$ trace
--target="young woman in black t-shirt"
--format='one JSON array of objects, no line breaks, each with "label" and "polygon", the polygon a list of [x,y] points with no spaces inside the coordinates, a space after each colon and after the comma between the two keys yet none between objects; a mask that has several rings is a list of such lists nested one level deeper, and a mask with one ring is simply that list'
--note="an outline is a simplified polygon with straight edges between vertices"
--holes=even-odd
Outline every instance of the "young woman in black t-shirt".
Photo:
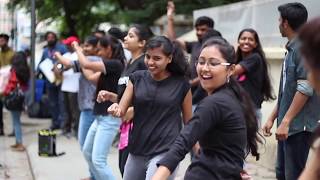
[{"label": "young woman in black t-shirt", "polygon": [[[117,117],[123,117],[127,111],[128,107],[133,103],[134,111],[133,126],[129,138],[129,156],[125,166],[124,175],[124,180],[135,180],[150,179],[153,175],[156,169],[156,163],[170,147],[182,128],[182,123],[181,112],[185,123],[191,118],[192,97],[189,84],[185,76],[185,72],[188,72],[188,65],[181,50],[167,38],[163,36],[157,36],[148,41],[146,47],[145,62],[149,71],[138,71],[130,75],[130,79],[128,84],[119,104],[116,103],[109,107],[108,112]],[[174,178],[173,174],[170,179]]]},{"label": "young woman in black t-shirt", "polygon": [[[125,36],[123,45],[125,49],[129,50],[132,56],[132,59],[130,59],[118,83],[119,87],[118,94],[119,95],[118,99],[121,98],[127,85],[129,79],[129,75],[136,71],[141,70],[146,70],[147,68],[144,62],[144,49],[147,42],[153,35],[153,34],[149,27],[137,24],[132,26],[129,30],[127,35]],[[132,127],[133,107],[129,107],[127,112],[125,116],[123,117],[123,121],[120,127],[120,134],[119,147],[118,145],[119,151],[119,168],[123,177],[124,168],[129,152],[128,147],[127,149],[129,138],[129,131]]]},{"label": "young woman in black t-shirt", "polygon": [[198,140],[201,148],[199,155],[194,158],[185,175],[184,179],[196,180],[211,179],[209,180],[220,179],[241,179],[240,173],[242,169],[244,159],[249,152],[254,156],[259,157],[257,141],[261,142],[257,135],[258,131],[257,121],[255,120],[253,108],[247,94],[233,78],[235,54],[233,47],[223,39],[209,39],[203,46],[196,67],[201,86],[205,89],[208,94],[206,98],[202,100],[195,110],[193,117],[184,128],[171,146],[169,151],[165,155],[158,163],[159,167],[152,180],[164,180],[174,171],[177,165],[189,151]]},{"label": "young woman in black t-shirt", "polygon": [[260,125],[262,116],[261,111],[261,105],[263,101],[274,100],[275,98],[272,88],[269,76],[268,69],[268,63],[266,59],[260,42],[259,37],[256,31],[252,29],[244,29],[239,33],[238,40],[239,45],[236,52],[236,58],[237,66],[236,64],[234,75],[238,75],[237,79],[242,86],[247,92],[250,96],[255,106],[256,110],[256,115]]},{"label": "young woman in black t-shirt", "polygon": [[[93,112],[95,116],[95,119],[88,132],[83,147],[83,151],[85,158],[89,164],[89,168],[93,171],[94,178],[98,180],[111,179],[111,180],[115,179],[110,168],[107,164],[107,157],[114,138],[119,129],[121,120],[108,114],[106,110],[113,102],[117,102],[117,98],[111,98],[104,101],[95,102]],[[109,97],[116,97],[118,85],[118,81],[125,66],[124,62],[125,58],[122,45],[118,40],[110,36],[105,36],[99,40],[98,47],[98,54],[102,59],[102,61],[89,61],[84,55],[81,48],[77,43],[73,43],[73,47],[74,47],[78,56],[81,67],[86,78],[96,84],[97,84],[95,99],[96,99],[99,91],[104,90],[110,94],[115,95]]]}]

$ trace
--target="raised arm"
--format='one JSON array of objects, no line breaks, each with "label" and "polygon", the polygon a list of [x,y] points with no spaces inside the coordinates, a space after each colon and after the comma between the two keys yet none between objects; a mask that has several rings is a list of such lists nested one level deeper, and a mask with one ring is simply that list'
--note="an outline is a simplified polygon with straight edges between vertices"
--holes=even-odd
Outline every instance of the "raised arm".
[{"label": "raised arm", "polygon": [[105,67],[103,61],[89,61],[83,53],[83,51],[82,49],[77,42],[73,42],[72,45],[74,49],[78,56],[81,67],[83,67],[85,69],[89,69],[95,72],[101,72],[105,73]]},{"label": "raised arm", "polygon": [[62,56],[62,54],[58,51],[57,50],[54,54],[55,59],[65,67],[65,69],[68,69],[72,67],[73,65],[72,60],[65,58],[67,57]]},{"label": "raised arm", "polygon": [[168,1],[167,6],[167,34],[168,38],[172,41],[175,41],[179,43],[181,47],[185,50],[186,49],[186,45],[184,41],[181,41],[176,39],[176,35],[174,27],[174,20],[175,6],[173,1]]},{"label": "raised arm", "polygon": [[91,70],[83,68],[82,67],[82,72],[86,79],[93,83],[93,84],[97,85],[98,83],[99,78],[101,74],[101,72],[95,72]]}]

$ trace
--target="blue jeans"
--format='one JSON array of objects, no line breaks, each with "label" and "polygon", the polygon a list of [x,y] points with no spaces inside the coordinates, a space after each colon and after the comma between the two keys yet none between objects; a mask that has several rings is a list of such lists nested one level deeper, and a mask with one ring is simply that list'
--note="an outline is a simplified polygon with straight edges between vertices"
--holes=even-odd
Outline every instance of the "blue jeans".
[{"label": "blue jeans", "polygon": [[81,149],[82,150],[87,134],[89,130],[89,129],[94,121],[95,117],[92,110],[82,110],[80,114],[79,124],[78,131],[78,139]]},{"label": "blue jeans", "polygon": [[276,176],[278,180],[297,180],[305,166],[307,159],[309,151],[310,145],[310,141],[312,133],[304,131],[293,135],[289,136],[287,140],[283,141],[278,141],[277,157],[276,168]]},{"label": "blue jeans", "polygon": [[94,172],[94,177],[98,180],[116,180],[110,168],[107,163],[107,157],[113,141],[118,130],[121,122],[119,118],[116,118],[110,115],[104,116],[98,115],[95,119],[93,123],[90,128],[84,143],[83,150],[84,155],[89,165],[89,168]]},{"label": "blue jeans", "polygon": [[21,111],[10,111],[12,118],[14,131],[16,140],[16,144],[22,144],[22,135],[21,122],[20,118],[21,114]]},{"label": "blue jeans", "polygon": [[[83,146],[89,129],[92,124],[94,121],[95,117],[92,110],[82,110],[80,114],[79,124],[78,131],[78,139],[80,146],[81,150],[83,150]],[[92,180],[94,180],[93,170],[89,169],[90,175]]]}]

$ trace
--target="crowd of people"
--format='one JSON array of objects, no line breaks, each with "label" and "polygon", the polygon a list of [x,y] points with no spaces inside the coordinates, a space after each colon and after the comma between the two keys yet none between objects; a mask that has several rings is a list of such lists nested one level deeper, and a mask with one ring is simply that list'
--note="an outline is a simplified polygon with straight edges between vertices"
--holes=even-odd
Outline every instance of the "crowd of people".
[{"label": "crowd of people", "polygon": [[[124,180],[141,179],[155,180],[174,179],[181,160],[191,151],[191,163],[185,174],[184,179],[250,179],[250,175],[244,169],[246,158],[249,154],[260,160],[259,148],[265,141],[263,135],[267,137],[271,136],[271,128],[276,120],[277,126],[275,136],[278,142],[276,168],[276,178],[280,180],[315,180],[320,178],[320,167],[318,162],[320,155],[319,146],[320,126],[316,130],[320,116],[319,106],[320,78],[320,33],[320,17],[308,21],[308,11],[302,3],[287,3],[279,6],[279,29],[282,37],[287,38],[286,51],[282,66],[277,103],[265,124],[262,124],[261,104],[276,99],[269,76],[269,66],[257,31],[251,28],[245,28],[238,34],[238,46],[235,48],[223,38],[223,34],[214,28],[214,20],[206,16],[197,17],[194,25],[198,40],[194,42],[187,42],[176,39],[174,27],[175,4],[169,0],[167,8],[168,27],[166,36],[153,34],[149,27],[139,24],[132,25],[126,33],[114,27],[106,33],[100,30],[87,37],[82,43],[76,36],[71,36],[59,42],[57,35],[53,32],[47,32],[44,37],[47,42],[39,64],[50,61],[55,79],[51,80],[43,69],[39,68],[37,73],[43,73],[46,78],[46,90],[48,94],[52,121],[50,130],[62,129],[64,134],[73,133],[77,136],[81,149],[89,167],[90,177],[85,179],[98,180],[111,180],[115,179],[107,159],[112,145],[119,132],[119,169]],[[27,91],[30,75],[25,52],[14,52],[8,46],[9,35],[0,34],[0,67],[11,64],[9,80],[2,94],[5,98],[18,87],[23,91]],[[21,129],[21,109],[10,110],[16,139],[16,143],[10,147],[18,151],[24,151]],[[0,101],[0,135],[4,135],[2,119],[2,101]],[[186,53],[190,53],[190,59],[186,59]]]}]

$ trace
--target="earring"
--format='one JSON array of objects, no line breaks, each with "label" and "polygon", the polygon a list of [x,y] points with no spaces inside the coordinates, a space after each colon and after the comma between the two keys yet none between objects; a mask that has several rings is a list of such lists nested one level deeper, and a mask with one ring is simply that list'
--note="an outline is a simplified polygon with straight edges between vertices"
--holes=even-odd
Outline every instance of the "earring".
[{"label": "earring", "polygon": [[227,76],[227,84],[229,84],[230,80],[230,76]]}]

